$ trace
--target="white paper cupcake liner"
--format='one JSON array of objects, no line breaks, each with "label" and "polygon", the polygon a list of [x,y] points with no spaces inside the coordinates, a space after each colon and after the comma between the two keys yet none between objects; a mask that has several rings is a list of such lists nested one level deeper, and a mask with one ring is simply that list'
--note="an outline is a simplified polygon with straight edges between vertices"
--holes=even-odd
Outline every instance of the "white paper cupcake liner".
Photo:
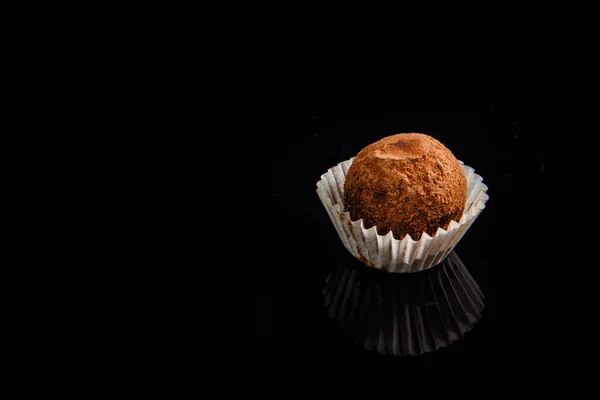
[{"label": "white paper cupcake liner", "polygon": [[488,199],[487,188],[481,176],[475,173],[474,169],[460,162],[467,181],[467,197],[465,210],[459,222],[451,221],[447,229],[439,228],[433,237],[424,232],[419,241],[415,241],[407,234],[401,241],[394,238],[391,232],[384,236],[378,234],[375,226],[366,230],[362,219],[353,222],[343,205],[345,177],[354,159],[353,157],[329,169],[321,178],[317,185],[317,192],[346,249],[355,257],[367,265],[387,272],[402,273],[409,273],[425,270],[440,263],[449,254],[483,210]]},{"label": "white paper cupcake liner", "polygon": [[481,319],[484,308],[483,295],[478,285],[455,253],[453,251],[438,267],[422,274],[410,275],[397,275],[392,279],[378,271],[371,269],[343,266],[330,275],[323,289],[325,306],[335,325],[349,335],[353,342],[368,350],[400,356],[409,355],[417,355],[441,349],[464,337],[465,333],[474,328],[474,324]]}]

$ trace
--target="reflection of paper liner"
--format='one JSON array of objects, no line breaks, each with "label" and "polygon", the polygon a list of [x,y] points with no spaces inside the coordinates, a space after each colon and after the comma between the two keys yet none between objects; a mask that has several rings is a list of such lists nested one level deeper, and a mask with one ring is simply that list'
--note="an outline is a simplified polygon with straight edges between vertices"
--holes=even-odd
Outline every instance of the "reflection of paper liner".
[{"label": "reflection of paper liner", "polygon": [[433,237],[424,232],[419,241],[415,241],[407,234],[401,241],[394,238],[391,232],[384,236],[378,234],[375,226],[365,230],[363,220],[352,221],[349,214],[344,208],[343,202],[345,177],[354,158],[341,163],[329,169],[327,173],[323,174],[317,185],[317,192],[331,219],[344,245],[352,255],[367,265],[388,272],[414,272],[427,269],[441,262],[452,250],[484,208],[489,197],[487,193],[487,186],[483,184],[483,178],[475,173],[473,168],[461,164],[467,180],[467,199],[464,213],[459,222],[451,221],[447,230],[440,227]]},{"label": "reflection of paper liner", "polygon": [[416,355],[440,349],[463,337],[481,317],[484,308],[483,295],[476,283],[456,254],[454,251],[437,267],[419,274],[388,275],[365,267],[360,264],[354,267],[346,266],[340,268],[330,275],[323,289],[326,309],[338,327],[350,334],[354,341],[367,349],[383,354],[406,355]]}]

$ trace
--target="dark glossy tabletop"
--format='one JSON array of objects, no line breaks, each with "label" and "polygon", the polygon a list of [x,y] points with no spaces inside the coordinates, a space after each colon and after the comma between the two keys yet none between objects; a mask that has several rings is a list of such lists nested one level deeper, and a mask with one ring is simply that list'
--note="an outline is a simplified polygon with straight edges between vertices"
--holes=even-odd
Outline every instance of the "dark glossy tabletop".
[{"label": "dark glossy tabletop", "polygon": [[[541,226],[543,215],[537,211],[543,202],[546,189],[547,162],[539,134],[528,130],[522,119],[523,110],[482,103],[476,107],[403,107],[394,111],[368,114],[320,114],[299,116],[295,127],[279,139],[281,147],[287,149],[272,160],[272,222],[285,229],[274,237],[272,264],[263,288],[256,296],[256,344],[261,355],[323,361],[386,360],[399,367],[468,366],[491,367],[501,361],[532,360],[550,338],[540,338],[539,319],[533,312],[540,300],[531,288],[537,272],[548,261],[542,250],[545,238],[530,234],[532,226]],[[369,269],[351,256],[344,247],[316,193],[316,183],[327,169],[353,156],[365,146],[385,136],[402,132],[420,132],[429,134],[443,143],[461,160],[483,177],[490,197],[483,212],[444,262],[428,271],[412,274],[389,274]]]}]

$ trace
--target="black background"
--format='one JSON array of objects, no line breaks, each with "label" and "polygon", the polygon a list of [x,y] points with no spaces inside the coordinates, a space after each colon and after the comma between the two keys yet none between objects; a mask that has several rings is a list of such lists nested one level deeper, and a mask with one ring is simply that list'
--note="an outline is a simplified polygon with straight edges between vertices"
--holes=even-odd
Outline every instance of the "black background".
[{"label": "black background", "polygon": [[[547,209],[552,207],[553,192],[550,178],[555,159],[548,147],[548,139],[535,123],[535,114],[522,105],[482,102],[468,106],[402,105],[383,112],[310,112],[296,115],[286,125],[287,133],[273,144],[281,150],[271,155],[271,225],[278,228],[267,251],[270,269],[258,279],[260,289],[256,294],[256,316],[255,347],[259,356],[296,362],[308,360],[322,366],[332,362],[384,362],[398,369],[463,367],[478,373],[508,362],[513,369],[526,372],[528,368],[552,366],[559,355],[572,352],[572,336],[561,319],[564,314],[555,284],[561,281],[559,262],[551,257],[554,224],[547,217]],[[485,209],[455,249],[458,255],[479,284],[484,295],[486,308],[482,319],[465,337],[447,348],[416,357],[383,356],[356,346],[334,328],[324,309],[321,288],[327,275],[341,263],[354,262],[337,235],[316,193],[316,183],[327,169],[355,155],[365,146],[385,136],[402,132],[421,132],[435,137],[484,178],[490,198]]]}]

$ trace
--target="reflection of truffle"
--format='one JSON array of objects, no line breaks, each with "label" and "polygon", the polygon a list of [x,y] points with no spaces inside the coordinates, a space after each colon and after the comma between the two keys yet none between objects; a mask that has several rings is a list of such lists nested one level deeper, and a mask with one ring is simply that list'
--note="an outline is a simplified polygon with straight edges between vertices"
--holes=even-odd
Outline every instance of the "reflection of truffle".
[{"label": "reflection of truffle", "polygon": [[364,268],[359,262],[343,263],[328,277],[323,289],[325,307],[336,326],[340,328],[356,343],[382,354],[407,355],[415,355],[433,351],[443,348],[464,337],[466,332],[474,328],[474,324],[481,319],[485,307],[483,294],[477,283],[453,250],[437,267],[415,274],[386,274],[371,268]]},{"label": "reflection of truffle", "polygon": [[400,240],[407,234],[417,241],[425,231],[432,237],[439,227],[446,229],[451,220],[460,221],[466,202],[467,182],[459,162],[445,146],[435,139],[427,135],[414,133],[408,133],[389,136],[369,145],[359,152],[348,171],[344,186],[344,204],[353,221],[363,218],[365,227],[369,228],[375,225],[380,235],[385,235],[391,230],[395,238]]}]

